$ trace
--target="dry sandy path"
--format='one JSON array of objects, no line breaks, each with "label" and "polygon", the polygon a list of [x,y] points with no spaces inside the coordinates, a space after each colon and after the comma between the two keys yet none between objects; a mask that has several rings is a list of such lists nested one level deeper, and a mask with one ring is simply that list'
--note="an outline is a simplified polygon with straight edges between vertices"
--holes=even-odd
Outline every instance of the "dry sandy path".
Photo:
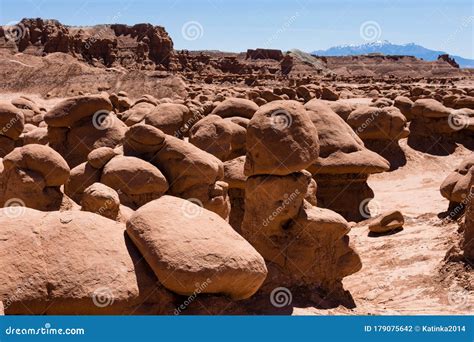
[{"label": "dry sandy path", "polygon": [[[375,198],[370,206],[372,210],[381,212],[389,210],[398,209],[405,215],[406,222],[403,230],[394,234],[370,238],[366,224],[357,225],[350,231],[351,242],[361,256],[363,267],[360,271],[344,279],[344,287],[352,293],[356,306],[353,310],[342,307],[326,310],[311,308],[295,308],[293,314],[369,314],[392,315],[427,314],[474,314],[474,292],[466,289],[466,276],[453,275],[440,272],[447,252],[455,243],[458,226],[456,223],[447,223],[438,218],[438,213],[446,211],[448,203],[440,194],[439,187],[446,175],[470,152],[460,148],[453,155],[442,157],[426,155],[413,150],[403,145],[409,159],[407,165],[395,171],[374,176],[368,182],[375,192]],[[473,281],[473,274],[467,281]]]}]

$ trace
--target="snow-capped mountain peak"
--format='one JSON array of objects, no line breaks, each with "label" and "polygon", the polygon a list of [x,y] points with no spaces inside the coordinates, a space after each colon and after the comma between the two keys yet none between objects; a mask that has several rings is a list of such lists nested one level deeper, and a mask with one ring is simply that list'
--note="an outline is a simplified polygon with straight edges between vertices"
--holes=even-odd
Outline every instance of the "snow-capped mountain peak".
[{"label": "snow-capped mountain peak", "polygon": [[[335,46],[325,50],[317,50],[310,53],[314,55],[325,56],[335,56],[360,55],[374,53],[381,53],[385,55],[403,55],[414,56],[429,61],[437,60],[438,56],[442,54],[446,54],[446,52],[442,51],[431,50],[414,43],[398,44],[394,44],[386,40],[375,40],[377,41],[368,42],[360,45],[354,44],[350,44]],[[452,56],[461,67],[467,67],[474,68],[474,60],[467,59],[457,56]]]}]

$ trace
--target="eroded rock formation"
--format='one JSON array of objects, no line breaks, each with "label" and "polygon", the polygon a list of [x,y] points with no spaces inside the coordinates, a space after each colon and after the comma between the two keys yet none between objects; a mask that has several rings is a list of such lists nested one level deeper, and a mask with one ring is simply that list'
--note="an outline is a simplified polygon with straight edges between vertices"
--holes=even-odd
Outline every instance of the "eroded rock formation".
[{"label": "eroded rock formation", "polygon": [[127,223],[127,232],[151,267],[162,284],[173,292],[184,295],[192,295],[200,284],[204,284],[202,293],[217,294],[225,294],[236,300],[249,298],[258,290],[266,277],[267,271],[263,258],[247,241],[238,234],[218,215],[199,206],[189,201],[170,196],[165,196],[144,206],[135,212]]},{"label": "eroded rock formation", "polygon": [[70,170],[67,164],[60,154],[49,147],[41,145],[31,144],[15,149],[3,158],[0,170],[0,207],[7,206],[24,206],[45,211],[65,209],[69,209],[71,206],[69,199],[65,196],[60,188],[68,180]]},{"label": "eroded rock formation", "polygon": [[70,98],[61,102],[45,114],[44,120],[48,127],[48,141],[50,146],[63,155],[70,166],[74,167],[81,163],[85,162],[89,153],[93,150],[100,147],[108,147],[113,148],[122,142],[126,130],[126,126],[122,121],[117,119],[116,115],[112,111],[112,107],[111,103],[105,96],[99,95],[83,96]]},{"label": "eroded rock formation", "polygon": [[381,108],[365,106],[361,106],[350,113],[346,121],[361,139],[366,147],[380,155],[390,162],[390,170],[396,169],[406,164],[406,158],[398,143],[399,140],[408,137],[410,132],[407,125],[407,118],[402,114],[398,108],[389,106]]},{"label": "eroded rock formation", "polygon": [[4,303],[6,314],[47,314],[51,315],[78,314],[172,314],[174,295],[165,289],[158,281],[153,272],[125,233],[125,225],[89,212],[73,211],[60,212],[56,211],[47,213],[24,207],[24,214],[19,217],[12,217],[6,207],[0,210],[0,280],[0,297]]},{"label": "eroded rock formation", "polygon": [[135,65],[139,68],[152,64],[168,68],[173,50],[173,42],[163,27],[146,24],[139,24],[131,26],[121,24],[101,25],[85,28],[68,27],[55,20],[45,20],[37,18],[35,19],[24,19],[15,25],[0,27],[0,45],[9,46],[14,44],[19,52],[23,52],[28,49],[36,49],[45,54],[57,52],[68,53],[90,63],[101,64],[108,67],[116,65],[131,66]]},{"label": "eroded rock formation", "polygon": [[374,196],[372,189],[367,185],[367,179],[370,174],[383,172],[389,169],[389,162],[379,155],[365,148],[363,143],[347,123],[325,104],[317,100],[312,100],[304,105],[313,123],[317,129],[319,138],[320,151],[319,158],[307,168],[313,175],[318,185],[317,190],[318,205],[335,211],[351,221],[358,221],[366,219],[370,216],[367,205]]},{"label": "eroded rock formation", "polygon": [[458,217],[464,210],[468,202],[470,202],[470,185],[473,181],[474,177],[474,153],[467,158],[463,160],[461,164],[456,167],[455,170],[450,173],[443,182],[440,187],[440,191],[442,196],[449,200],[448,214],[454,219]]},{"label": "eroded rock formation", "polygon": [[[250,121],[247,136],[247,152],[244,172],[247,177],[245,191],[245,212],[241,228],[242,234],[262,255],[267,262],[269,273],[265,287],[270,290],[276,286],[299,287],[315,287],[336,292],[342,289],[341,281],[343,277],[357,271],[361,266],[359,257],[348,245],[348,225],[344,218],[329,210],[315,207],[305,200],[311,183],[311,174],[303,169],[313,164],[318,157],[319,148],[318,135],[310,116],[302,105],[291,101],[276,101],[259,108]],[[276,114],[285,114],[285,123],[274,120]],[[283,142],[294,148],[286,150]]]}]

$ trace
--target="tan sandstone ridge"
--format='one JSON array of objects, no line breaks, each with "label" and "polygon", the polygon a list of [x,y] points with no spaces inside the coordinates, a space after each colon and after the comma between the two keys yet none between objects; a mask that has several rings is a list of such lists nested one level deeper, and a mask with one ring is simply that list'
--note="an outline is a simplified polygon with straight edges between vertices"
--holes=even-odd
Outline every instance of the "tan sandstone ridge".
[{"label": "tan sandstone ridge", "polygon": [[[326,87],[319,90],[306,87],[317,80],[324,80],[327,85],[334,80],[344,83],[358,83],[372,91],[380,91],[374,80],[383,80],[396,85],[395,79],[410,83],[426,79],[429,83],[447,82],[451,80],[461,80],[471,75],[470,71],[458,69],[443,58],[433,63],[406,56],[376,56],[316,57],[298,50],[287,51],[260,49],[239,53],[227,53],[215,51],[174,51],[172,39],[163,27],[144,24],[130,26],[121,24],[101,25],[90,27],[72,27],[50,19],[22,19],[15,27],[0,27],[1,77],[7,81],[1,88],[53,96],[73,96],[84,92],[108,90],[117,92],[123,89],[136,97],[146,93],[161,97],[176,95],[185,96],[186,92],[194,93],[194,89],[186,89],[183,79],[190,83],[219,86],[224,83],[249,85],[253,86],[268,85],[276,86],[289,79],[292,84],[304,87],[296,90],[299,96],[308,96],[312,93],[320,91],[324,99],[333,100],[340,95],[341,88]],[[275,94],[267,93],[261,98],[266,101],[275,96],[286,94],[289,98],[293,97],[294,90],[282,89]],[[413,70],[418,70],[415,78]],[[351,93],[350,89],[344,95]]]}]

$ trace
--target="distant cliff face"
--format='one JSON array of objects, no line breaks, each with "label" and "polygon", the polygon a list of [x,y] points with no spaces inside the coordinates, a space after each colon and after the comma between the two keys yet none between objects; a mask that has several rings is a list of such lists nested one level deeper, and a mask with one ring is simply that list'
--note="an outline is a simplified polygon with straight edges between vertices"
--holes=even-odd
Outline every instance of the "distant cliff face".
[{"label": "distant cliff face", "polygon": [[281,50],[273,49],[265,49],[259,48],[257,49],[248,49],[246,55],[246,59],[272,59],[278,61],[282,60],[284,56]]},{"label": "distant cliff face", "polygon": [[6,26],[0,27],[0,47],[15,49],[21,52],[39,55],[60,52],[70,54],[81,60],[97,66],[102,65],[108,67],[120,65],[129,68],[145,69],[159,67],[168,68],[173,55],[173,42],[163,27],[146,24],[139,24],[132,26],[118,24],[110,25],[102,25],[91,27],[72,27],[66,26],[55,20],[38,19],[24,19],[14,26]]},{"label": "distant cliff face", "polygon": [[[386,55],[396,55],[413,56],[426,61],[436,61],[439,55],[448,54],[445,52],[428,49],[422,46],[413,43],[403,44],[394,44],[385,40],[383,41],[377,41],[359,45],[345,45],[335,46],[325,50],[317,50],[312,52],[313,55],[324,56],[340,56],[363,55],[375,53],[380,53]],[[460,57],[461,56],[450,56],[463,68],[474,68],[474,60]]]},{"label": "distant cliff face", "polygon": [[[305,79],[305,83],[316,82],[322,77],[345,77],[352,79],[359,77],[385,78],[390,77],[408,78],[439,77],[459,77],[465,75],[470,71],[457,68],[455,62],[449,56],[442,56],[436,61],[426,61],[412,56],[372,53],[368,55],[344,56],[313,56],[298,50],[287,52],[274,49],[250,49],[242,53],[226,53],[218,51],[178,51],[173,49],[173,41],[163,27],[149,24],[137,24],[132,26],[120,24],[100,25],[89,27],[75,27],[63,25],[56,20],[38,19],[25,19],[13,26],[0,26],[0,62],[15,63],[17,68],[22,65],[21,75],[29,79],[27,75],[32,71],[32,64],[37,63],[34,76],[44,75],[42,83],[51,83],[55,90],[61,76],[67,77],[60,82],[66,83],[71,76],[80,77],[85,85],[82,89],[87,89],[86,84],[91,84],[105,90],[113,81],[101,85],[95,74],[112,71],[127,74],[127,80],[137,76],[137,70],[152,74],[149,81],[156,79],[178,74],[186,79],[211,83],[231,82],[237,84],[255,85],[281,81],[286,78],[297,80]],[[7,68],[0,71],[0,75],[16,84],[17,71]],[[99,80],[110,79],[102,75]]]},{"label": "distant cliff face", "polygon": [[458,77],[463,75],[467,75],[467,71],[458,68],[448,61],[444,59],[440,59],[435,61],[425,61],[412,56],[371,54],[369,55],[333,56],[316,57],[325,62],[327,67],[339,76],[343,76],[394,77],[410,78],[423,77]]},{"label": "distant cliff face", "polygon": [[444,61],[448,63],[454,67],[456,68],[460,68],[460,65],[456,62],[454,58],[452,58],[447,54],[441,54],[443,55],[439,55],[438,60]]}]

